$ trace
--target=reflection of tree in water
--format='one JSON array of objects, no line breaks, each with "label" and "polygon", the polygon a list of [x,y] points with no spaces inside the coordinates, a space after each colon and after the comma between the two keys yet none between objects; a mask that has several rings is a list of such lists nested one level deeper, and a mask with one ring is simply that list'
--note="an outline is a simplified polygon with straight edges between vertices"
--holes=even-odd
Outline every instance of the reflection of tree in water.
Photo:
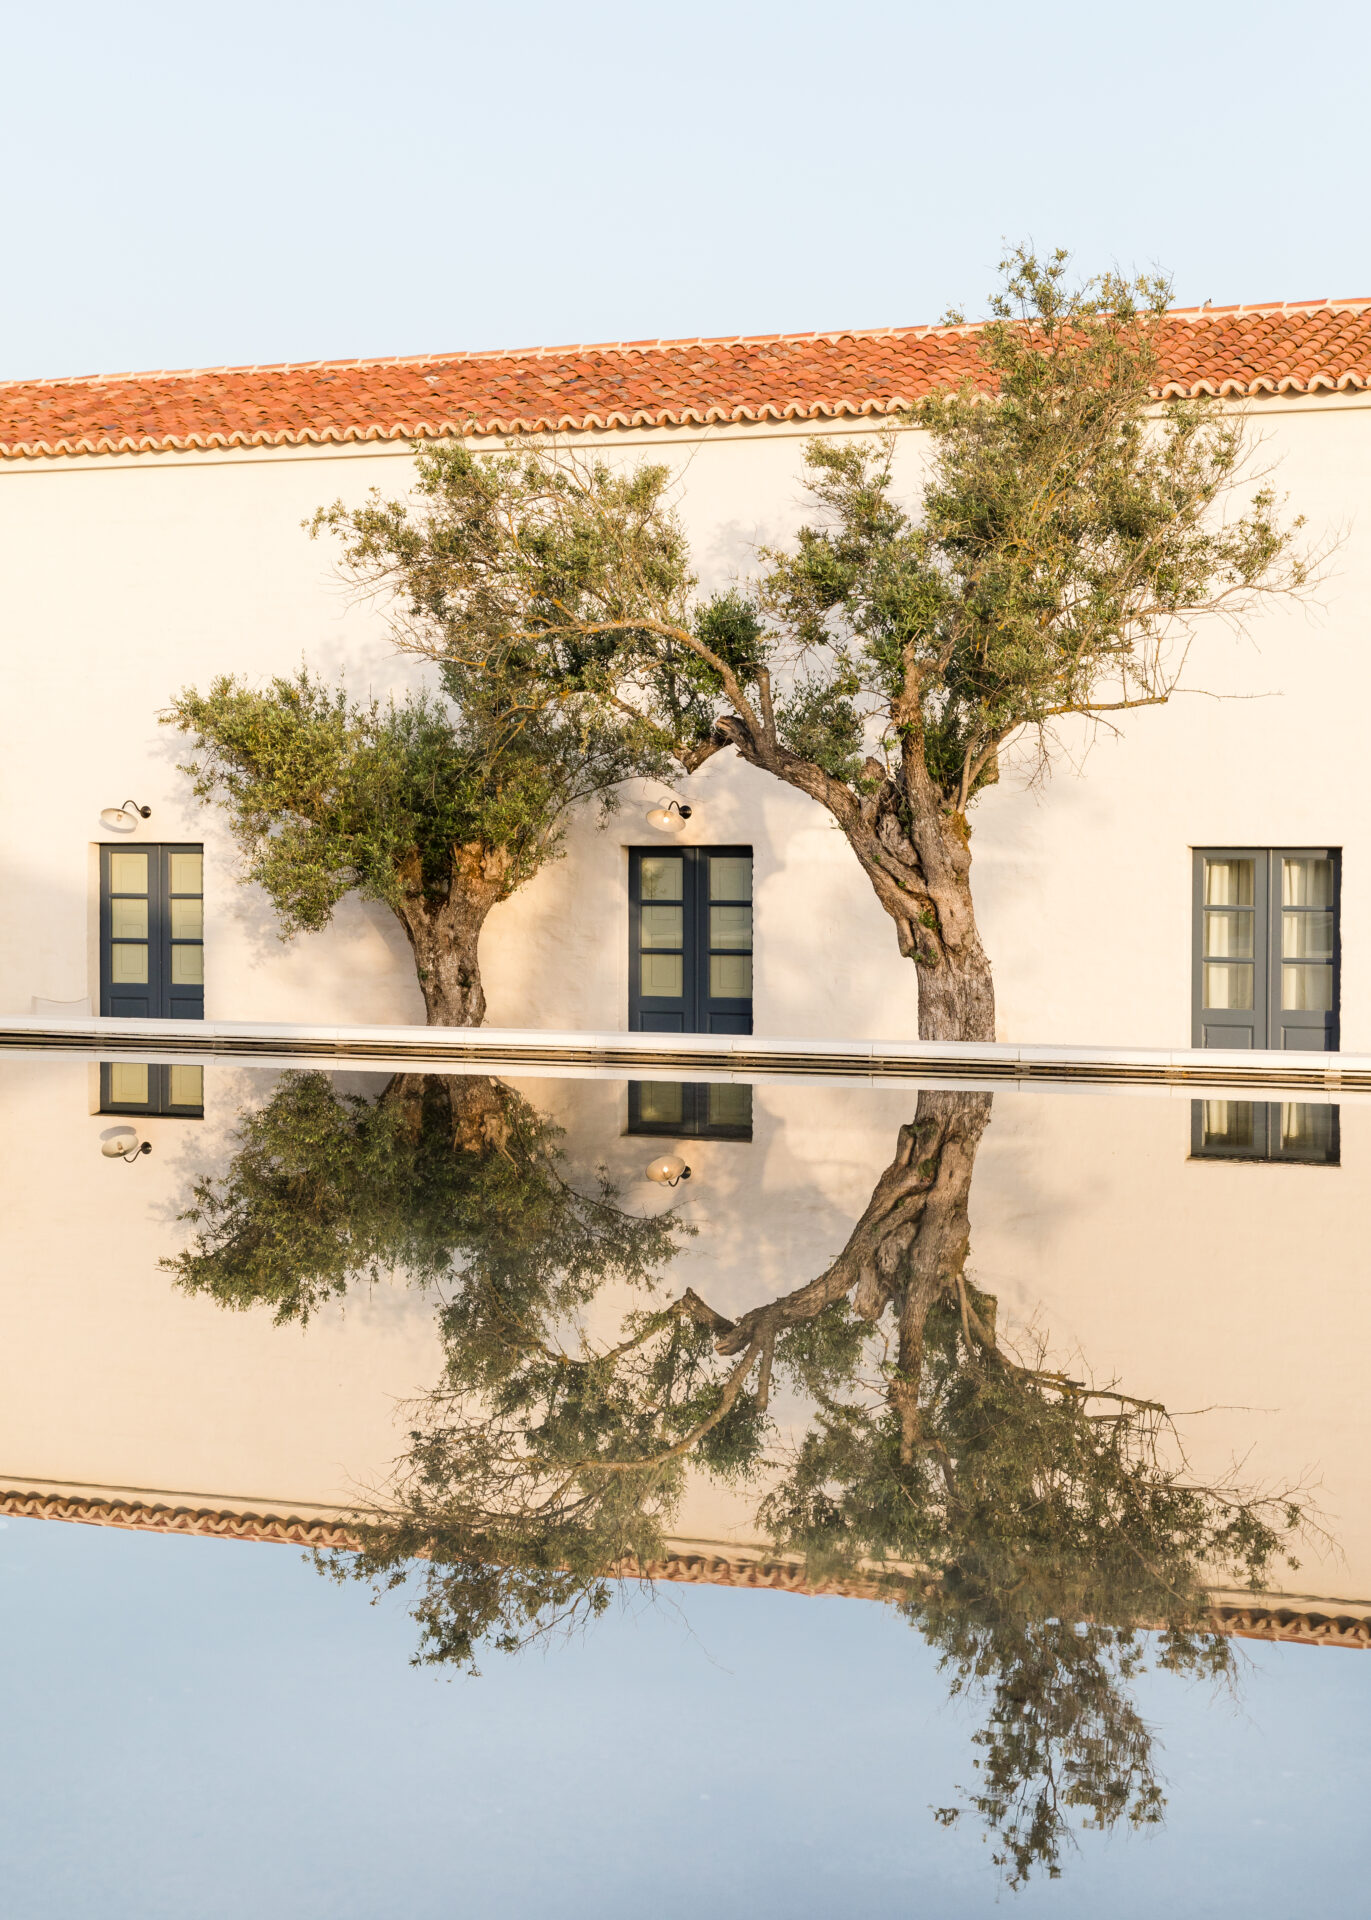
[{"label": "reflection of tree in water", "polygon": [[[1146,1654],[1169,1671],[1220,1677],[1232,1671],[1229,1643],[1209,1625],[1206,1587],[1259,1582],[1302,1517],[1296,1505],[1190,1480],[1163,1407],[1020,1361],[997,1338],[995,1302],[967,1279],[969,1187],[991,1100],[980,1093],[924,1093],[845,1248],[821,1275],[731,1321],[689,1290],[666,1306],[630,1306],[611,1345],[591,1342],[582,1312],[608,1285],[649,1287],[676,1248],[677,1222],[626,1215],[607,1187],[583,1197],[562,1177],[554,1129],[516,1094],[490,1080],[397,1078],[377,1105],[335,1095],[322,1075],[295,1075],[245,1124],[243,1144],[225,1179],[196,1189],[197,1244],[170,1265],[183,1285],[236,1307],[272,1302],[280,1319],[299,1318],[358,1278],[402,1270],[438,1291],[446,1377],[424,1407],[389,1513],[361,1529],[359,1553],[333,1558],[334,1572],[391,1586],[419,1579],[420,1659],[471,1665],[482,1642],[512,1650],[553,1625],[606,1607],[615,1570],[660,1558],[688,1468],[764,1490],[759,1516],[780,1552],[801,1556],[815,1578],[887,1576],[892,1597],[940,1655],[953,1689],[984,1701],[979,1781],[968,1801],[996,1838],[998,1862],[1015,1885],[1039,1868],[1054,1875],[1072,1824],[1156,1823],[1163,1810],[1150,1733],[1129,1696]],[[770,1402],[779,1383],[804,1399],[807,1424],[778,1467]]]}]

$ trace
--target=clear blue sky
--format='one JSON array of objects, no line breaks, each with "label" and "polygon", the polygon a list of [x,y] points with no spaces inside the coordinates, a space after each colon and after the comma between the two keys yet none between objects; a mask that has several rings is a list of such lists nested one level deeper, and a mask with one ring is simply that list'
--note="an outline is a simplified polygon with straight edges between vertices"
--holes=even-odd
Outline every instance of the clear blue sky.
[{"label": "clear blue sky", "polygon": [[239,5],[51,1],[5,8],[6,108],[0,132],[5,267],[0,377],[647,337],[921,323],[959,303],[977,311],[994,276],[1001,236],[1072,246],[1082,266],[1164,264],[1183,304],[1371,294],[1365,211],[1365,9],[1338,0],[1310,9],[1255,0],[1162,0],[1142,10],[1063,0],[969,6],[873,0],[697,0],[690,6],[330,0],[242,0]]},{"label": "clear blue sky", "polygon": [[932,1657],[900,1619],[876,1605],[742,1591],[675,1589],[602,1621],[585,1640],[514,1660],[490,1655],[482,1679],[448,1681],[406,1666],[415,1630],[401,1611],[323,1582],[293,1549],[11,1521],[0,1534],[0,1911],[10,1920],[545,1920],[724,1917],[751,1920],[1100,1920],[1364,1919],[1371,1854],[1364,1808],[1371,1660],[1352,1652],[1255,1645],[1240,1701],[1215,1705],[1211,1691],[1155,1675],[1139,1693],[1164,1742],[1172,1811],[1161,1834],[1083,1838],[1061,1881],[1004,1897],[970,1821],[946,1833],[929,1814],[973,1778],[969,1714],[949,1706]]}]

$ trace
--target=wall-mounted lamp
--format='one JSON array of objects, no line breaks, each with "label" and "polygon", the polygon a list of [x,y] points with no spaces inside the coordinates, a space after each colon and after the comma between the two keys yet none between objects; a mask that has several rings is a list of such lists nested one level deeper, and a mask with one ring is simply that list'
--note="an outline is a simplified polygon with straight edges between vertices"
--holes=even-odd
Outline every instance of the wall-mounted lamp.
[{"label": "wall-mounted lamp", "polygon": [[646,815],[647,822],[655,831],[676,832],[691,818],[693,810],[689,805],[683,805],[673,800],[664,805],[652,808]]},{"label": "wall-mounted lamp", "polygon": [[650,1163],[646,1170],[646,1177],[656,1183],[674,1188],[683,1180],[689,1180],[692,1170],[678,1155],[668,1154],[661,1156]]},{"label": "wall-mounted lamp", "polygon": [[104,1157],[121,1159],[130,1164],[142,1156],[152,1152],[151,1141],[140,1141],[135,1129],[130,1126],[114,1129],[101,1140],[101,1152]]},{"label": "wall-mounted lamp", "polygon": [[101,811],[100,819],[103,826],[111,830],[130,829],[137,826],[139,818],[146,819],[150,817],[150,807],[127,800],[120,806],[106,808]]}]

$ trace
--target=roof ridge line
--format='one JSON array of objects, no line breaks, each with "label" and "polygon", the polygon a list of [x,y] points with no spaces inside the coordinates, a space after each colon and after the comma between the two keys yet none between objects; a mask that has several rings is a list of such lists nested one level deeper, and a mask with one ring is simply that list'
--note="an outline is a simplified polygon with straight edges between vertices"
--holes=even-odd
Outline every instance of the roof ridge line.
[{"label": "roof ridge line", "polygon": [[878,328],[839,327],[790,333],[680,337],[626,341],[608,341],[444,351],[419,354],[134,370],[80,375],[17,377],[0,381],[0,391],[10,388],[63,387],[179,379],[200,379],[219,375],[282,374],[391,367],[419,368],[428,365],[508,359],[524,360],[561,357],[578,353],[644,353],[703,346],[733,347],[763,344],[918,337],[939,333],[951,335],[973,331],[986,323],[972,322],[953,327],[926,325]]},{"label": "roof ridge line", "polygon": [[[260,362],[7,379],[0,382],[0,390],[79,387],[198,380],[216,377],[394,368],[415,369],[461,363],[562,358],[577,354],[651,354],[702,347],[734,348],[771,345],[927,338],[940,335],[953,338],[980,331],[992,322],[978,319],[947,325],[938,323],[883,327],[837,327],[785,333],[671,337],[458,350],[408,355],[383,355],[303,361]],[[1371,306],[1371,295],[1345,298],[1168,308],[1167,317],[1191,325],[1224,317],[1365,310]]]}]

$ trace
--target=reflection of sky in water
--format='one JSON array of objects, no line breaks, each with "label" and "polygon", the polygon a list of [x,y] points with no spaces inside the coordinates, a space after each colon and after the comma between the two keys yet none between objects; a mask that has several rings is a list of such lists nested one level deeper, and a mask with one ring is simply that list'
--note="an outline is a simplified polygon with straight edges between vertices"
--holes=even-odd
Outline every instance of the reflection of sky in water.
[{"label": "reflection of sky in water", "polygon": [[8,1919],[381,1920],[381,1916],[604,1914],[834,1916],[1050,1914],[1125,1919],[1317,1913],[1339,1920],[1363,1914],[1368,1856],[1362,1807],[1371,1664],[1350,1653],[1252,1644],[1241,1709],[1163,1677],[1142,1682],[1140,1703],[1162,1732],[1171,1793],[1165,1830],[1086,1844],[1059,1881],[1001,1896],[977,1834],[936,1829],[927,1812],[972,1772],[968,1715],[948,1705],[930,1653],[890,1612],[860,1603],[679,1587],[609,1617],[583,1642],[510,1661],[490,1655],[479,1680],[446,1679],[407,1667],[413,1628],[399,1607],[368,1608],[362,1592],[325,1585],[291,1550],[15,1521],[0,1536],[0,1593],[9,1652],[0,1681],[0,1788],[6,1828],[1,1906]]}]

